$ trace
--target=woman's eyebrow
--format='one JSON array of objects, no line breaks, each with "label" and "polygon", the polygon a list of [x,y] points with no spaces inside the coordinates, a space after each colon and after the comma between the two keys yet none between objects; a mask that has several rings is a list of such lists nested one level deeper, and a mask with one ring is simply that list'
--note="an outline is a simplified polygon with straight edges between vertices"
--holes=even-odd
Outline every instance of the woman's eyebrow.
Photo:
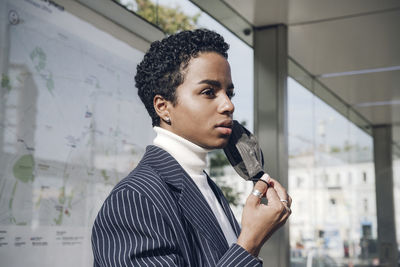
[{"label": "woman's eyebrow", "polygon": [[[216,80],[214,80],[206,79],[201,81],[197,84],[206,84],[211,85],[216,87],[221,88],[222,86],[220,82]],[[234,87],[234,86],[232,83],[228,85],[227,89],[233,89]]]}]

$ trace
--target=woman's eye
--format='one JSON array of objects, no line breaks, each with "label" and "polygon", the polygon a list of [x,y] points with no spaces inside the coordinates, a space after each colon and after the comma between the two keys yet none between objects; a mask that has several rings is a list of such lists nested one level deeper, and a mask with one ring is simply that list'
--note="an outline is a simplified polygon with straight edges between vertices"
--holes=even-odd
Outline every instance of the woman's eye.
[{"label": "woman's eye", "polygon": [[235,96],[235,92],[233,91],[228,91],[227,94],[230,99],[231,99]]},{"label": "woman's eye", "polygon": [[202,94],[209,96],[209,97],[214,96],[215,96],[215,93],[213,89],[206,89],[202,91]]}]

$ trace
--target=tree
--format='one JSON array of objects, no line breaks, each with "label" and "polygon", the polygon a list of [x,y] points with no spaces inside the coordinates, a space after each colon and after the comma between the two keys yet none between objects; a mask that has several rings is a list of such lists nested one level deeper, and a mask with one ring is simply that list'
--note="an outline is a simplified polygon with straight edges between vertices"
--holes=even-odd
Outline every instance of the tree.
[{"label": "tree", "polygon": [[230,164],[225,155],[221,149],[210,152],[210,175],[218,185],[222,191],[225,197],[232,206],[237,206],[241,203],[239,203],[240,197],[240,193],[235,189],[228,185],[222,178],[224,175],[224,167]]},{"label": "tree", "polygon": [[[133,0],[129,2],[125,1],[124,5],[129,9],[133,11],[151,23],[155,24],[162,29],[165,33],[170,34],[185,30],[191,30],[195,28],[198,20],[201,14],[200,12],[193,16],[189,16],[184,13],[178,5],[174,8],[162,5],[156,4],[150,0]],[[121,0],[117,0],[117,2],[121,3]]]}]

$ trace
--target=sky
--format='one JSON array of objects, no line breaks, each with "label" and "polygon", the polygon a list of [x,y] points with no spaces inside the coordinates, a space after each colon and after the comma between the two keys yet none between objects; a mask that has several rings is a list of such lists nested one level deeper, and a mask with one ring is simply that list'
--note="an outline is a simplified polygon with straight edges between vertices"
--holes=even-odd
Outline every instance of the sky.
[{"label": "sky", "polygon": [[321,144],[331,147],[343,148],[346,142],[353,145],[357,145],[360,147],[372,147],[372,137],[367,134],[335,110],[302,86],[292,78],[288,78],[288,121],[289,143],[289,149],[291,153],[297,153]]}]

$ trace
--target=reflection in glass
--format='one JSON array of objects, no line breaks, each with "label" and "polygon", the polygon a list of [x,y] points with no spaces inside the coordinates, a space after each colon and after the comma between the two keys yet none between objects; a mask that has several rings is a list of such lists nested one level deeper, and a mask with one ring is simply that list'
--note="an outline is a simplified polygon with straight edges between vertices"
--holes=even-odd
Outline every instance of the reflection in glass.
[{"label": "reflection in glass", "polygon": [[195,28],[198,22],[198,20],[201,14],[199,10],[193,14],[189,14],[182,9],[181,5],[182,1],[165,1],[151,0],[114,0],[143,18],[149,22],[157,26],[161,29],[168,34],[173,34],[179,31],[187,30],[191,30]]},{"label": "reflection in glass", "polygon": [[288,84],[289,150],[289,190],[294,200],[293,209],[293,215],[290,220],[290,232],[291,258],[292,266],[305,266],[299,263],[308,261],[313,266],[349,266],[353,264],[369,264],[378,255],[376,246],[377,232],[375,197],[375,185],[372,148],[372,138],[293,79],[289,77]]}]

